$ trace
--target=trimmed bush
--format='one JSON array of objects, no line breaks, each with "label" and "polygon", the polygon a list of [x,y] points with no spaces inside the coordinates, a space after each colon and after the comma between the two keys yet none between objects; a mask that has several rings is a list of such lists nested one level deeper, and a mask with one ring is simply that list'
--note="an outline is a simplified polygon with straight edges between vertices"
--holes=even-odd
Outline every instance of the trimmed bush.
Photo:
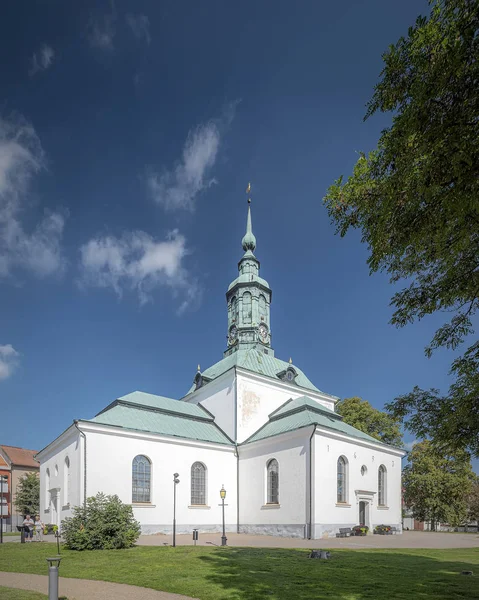
[{"label": "trimmed bush", "polygon": [[73,516],[66,519],[62,522],[62,534],[67,548],[75,550],[118,549],[133,547],[141,532],[140,523],[134,519],[132,507],[123,503],[116,495],[108,496],[99,492],[95,497],[87,498],[86,506],[74,507]]}]

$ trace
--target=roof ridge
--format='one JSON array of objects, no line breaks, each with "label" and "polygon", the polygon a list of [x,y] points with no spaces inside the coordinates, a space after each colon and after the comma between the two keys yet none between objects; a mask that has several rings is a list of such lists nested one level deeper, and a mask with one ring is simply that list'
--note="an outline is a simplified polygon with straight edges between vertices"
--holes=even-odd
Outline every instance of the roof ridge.
[{"label": "roof ridge", "polygon": [[178,416],[193,420],[200,421],[214,422],[214,417],[202,407],[200,407],[204,413],[204,416],[189,414],[183,411],[170,410],[165,408],[157,407],[130,402],[118,399],[109,408],[113,408],[118,405],[130,408],[143,410],[147,411]]}]

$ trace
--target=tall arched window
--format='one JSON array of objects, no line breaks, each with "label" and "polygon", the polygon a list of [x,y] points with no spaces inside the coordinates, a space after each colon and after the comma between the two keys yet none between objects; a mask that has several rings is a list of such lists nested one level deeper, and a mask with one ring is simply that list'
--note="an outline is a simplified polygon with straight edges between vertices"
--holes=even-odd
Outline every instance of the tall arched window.
[{"label": "tall arched window", "polygon": [[347,468],[348,464],[347,460],[344,456],[340,456],[337,462],[337,503],[346,503],[348,500],[348,491],[347,487],[348,483],[347,478]]},{"label": "tall arched window", "polygon": [[47,467],[45,475],[45,509],[49,509],[50,500],[50,496],[49,492],[50,488],[50,471]]},{"label": "tall arched window", "polygon": [[63,505],[69,505],[70,487],[70,461],[68,455],[65,459],[64,466],[64,496]]},{"label": "tall arched window", "polygon": [[279,465],[277,459],[271,459],[267,464],[267,504],[279,504]]},{"label": "tall arched window", "polygon": [[132,468],[132,502],[137,502],[141,503],[150,502],[151,498],[150,494],[151,490],[151,462],[145,455],[138,455],[133,459]]},{"label": "tall arched window", "polygon": [[191,468],[191,505],[206,505],[206,466],[200,462],[195,462]]},{"label": "tall arched window", "polygon": [[386,506],[387,500],[387,471],[385,466],[381,465],[378,470],[378,506]]},{"label": "tall arched window", "polygon": [[262,321],[266,321],[266,300],[265,296],[261,294],[259,297],[259,314],[260,322]]},{"label": "tall arched window", "polygon": [[242,297],[242,306],[243,320],[243,324],[251,324],[252,320],[252,297],[250,292],[245,292]]}]

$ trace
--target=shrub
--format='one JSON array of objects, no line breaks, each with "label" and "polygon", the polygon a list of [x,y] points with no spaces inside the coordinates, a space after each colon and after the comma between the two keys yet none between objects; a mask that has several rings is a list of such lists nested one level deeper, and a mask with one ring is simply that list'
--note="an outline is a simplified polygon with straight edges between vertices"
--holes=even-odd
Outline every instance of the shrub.
[{"label": "shrub", "polygon": [[73,550],[118,549],[133,547],[141,532],[141,528],[139,522],[135,520],[131,506],[122,503],[117,495],[107,496],[101,492],[94,497],[87,498],[86,506],[77,507],[73,508],[73,516],[66,519],[62,522],[62,531],[66,547]]},{"label": "shrub", "polygon": [[391,526],[382,524],[381,525],[377,525],[374,530],[374,533],[383,535],[388,534],[391,530]]}]

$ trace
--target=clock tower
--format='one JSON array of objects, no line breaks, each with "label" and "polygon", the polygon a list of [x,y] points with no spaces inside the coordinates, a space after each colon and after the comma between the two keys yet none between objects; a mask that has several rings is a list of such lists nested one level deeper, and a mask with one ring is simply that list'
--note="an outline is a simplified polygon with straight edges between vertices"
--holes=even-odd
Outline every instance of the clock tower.
[{"label": "clock tower", "polygon": [[[248,208],[246,232],[242,240],[244,254],[238,264],[239,275],[230,285],[226,294],[228,313],[227,350],[223,353],[227,356],[241,349],[247,349],[261,345],[264,349],[271,348],[270,307],[272,292],[267,281],[259,276],[260,263],[254,254],[256,246],[256,239],[252,230],[251,207],[251,198],[248,196]],[[250,194],[250,184],[246,192]]]}]

